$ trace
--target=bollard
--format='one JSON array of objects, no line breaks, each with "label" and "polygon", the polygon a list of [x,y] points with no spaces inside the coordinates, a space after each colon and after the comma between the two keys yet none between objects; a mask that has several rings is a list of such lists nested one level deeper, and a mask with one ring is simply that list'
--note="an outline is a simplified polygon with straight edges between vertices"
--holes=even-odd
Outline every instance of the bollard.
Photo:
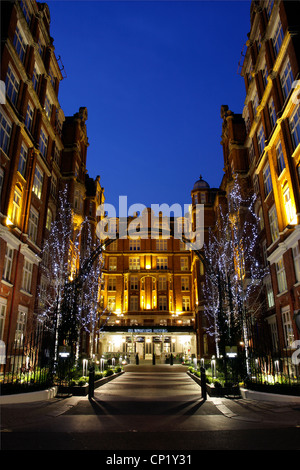
[{"label": "bollard", "polygon": [[155,364],[155,355],[153,352],[153,357],[152,362],[154,366]]},{"label": "bollard", "polygon": [[136,357],[136,365],[139,365],[139,356],[137,352]]},{"label": "bollard", "polygon": [[171,352],[170,361],[170,365],[173,365],[173,355]]},{"label": "bollard", "polygon": [[89,399],[93,398],[94,396],[94,387],[95,371],[94,366],[91,366],[89,369]]},{"label": "bollard", "polygon": [[201,374],[201,385],[202,397],[205,401],[207,397],[206,384],[206,379],[205,368],[203,367],[200,368]]}]

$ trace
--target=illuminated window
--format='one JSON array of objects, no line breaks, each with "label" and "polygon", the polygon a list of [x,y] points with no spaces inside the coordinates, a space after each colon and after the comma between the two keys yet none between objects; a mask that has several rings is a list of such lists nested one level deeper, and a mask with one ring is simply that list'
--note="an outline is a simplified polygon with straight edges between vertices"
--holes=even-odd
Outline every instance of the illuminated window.
[{"label": "illuminated window", "polygon": [[285,168],[285,164],[283,152],[281,142],[279,142],[276,147],[276,151],[278,170],[278,174],[280,174],[283,170]]},{"label": "illuminated window", "polygon": [[21,211],[21,192],[17,189],[15,189],[14,194],[14,195],[11,218],[14,225],[18,225]]},{"label": "illuminated window", "polygon": [[280,293],[284,292],[287,288],[286,276],[285,269],[282,257],[276,264],[276,270],[278,289],[279,293]]},{"label": "illuminated window", "polygon": [[130,276],[130,289],[133,290],[137,290],[138,288],[138,277],[136,276]]},{"label": "illuminated window", "polygon": [[157,260],[157,269],[159,270],[168,269],[168,258],[164,258],[158,257]]},{"label": "illuminated window", "polygon": [[287,187],[283,194],[285,210],[288,224],[289,223],[293,223],[295,221],[296,213],[291,201],[290,192],[289,188]]},{"label": "illuminated window", "polygon": [[271,280],[269,277],[266,282],[266,289],[267,295],[268,307],[271,308],[275,305],[274,296]]},{"label": "illuminated window", "polygon": [[273,40],[273,44],[275,55],[277,56],[281,46],[283,40],[284,34],[283,36],[283,31],[282,27],[281,22],[279,19],[277,25],[275,32],[275,33],[272,39]]},{"label": "illuminated window", "polygon": [[187,277],[181,277],[181,290],[184,291],[188,291],[189,289],[189,278]]},{"label": "illuminated window", "polygon": [[46,226],[47,230],[49,230],[50,232],[51,228],[52,221],[53,219],[52,212],[49,207],[47,210]]},{"label": "illuminated window", "polygon": [[167,288],[167,277],[165,276],[159,276],[158,281],[158,290],[166,290]]},{"label": "illuminated window", "polygon": [[46,93],[44,107],[46,114],[46,115],[50,121],[51,116],[52,106],[52,105],[50,101],[50,99],[48,95]]},{"label": "illuminated window", "polygon": [[109,277],[108,282],[108,291],[116,291],[116,278]]},{"label": "illuminated window", "polygon": [[289,120],[290,122],[290,127],[294,145],[294,148],[296,148],[300,142],[300,107],[298,106],[297,106],[294,112],[291,116]]},{"label": "illuminated window", "polygon": [[3,340],[4,330],[6,316],[7,304],[7,300],[3,298],[0,298],[0,340]]},{"label": "illuminated window", "polygon": [[296,281],[299,282],[300,282],[300,254],[299,245],[297,245],[292,248],[293,259],[295,272]]},{"label": "illuminated window", "polygon": [[138,308],[138,296],[131,296],[130,299],[130,310],[132,311],[136,311],[140,310]]},{"label": "illuminated window", "polygon": [[10,66],[9,65],[8,69],[5,82],[6,88],[6,93],[11,102],[15,105],[16,105],[17,98],[19,89],[19,80],[18,80],[16,75]]},{"label": "illuminated window", "polygon": [[183,297],[182,300],[182,310],[185,311],[190,311],[190,298],[188,297]]},{"label": "illuminated window", "polygon": [[39,217],[39,213],[32,207],[31,206],[30,210],[28,228],[28,238],[35,243],[37,239],[38,227]]},{"label": "illuminated window", "polygon": [[272,190],[272,181],[271,176],[269,163],[264,167],[263,174],[264,187],[265,197],[266,197],[269,195]]},{"label": "illuminated window", "polygon": [[134,258],[130,258],[129,261],[129,269],[132,270],[140,270],[140,258],[138,257]]},{"label": "illuminated window", "polygon": [[165,239],[159,239],[157,240],[156,241],[156,250],[159,251],[167,251],[167,240]]},{"label": "illuminated window", "polygon": [[117,258],[111,257],[109,259],[109,271],[116,271],[117,269]]},{"label": "illuminated window", "polygon": [[43,173],[39,166],[37,165],[36,164],[34,179],[32,190],[36,196],[41,200],[43,181]]},{"label": "illuminated window", "polygon": [[292,87],[292,84],[294,80],[291,68],[290,62],[288,60],[280,76],[282,89],[283,91],[284,99],[287,99],[288,96]]},{"label": "illuminated window", "polygon": [[187,271],[188,269],[188,258],[186,257],[181,257],[180,260],[181,271]]},{"label": "illuminated window", "polygon": [[18,171],[23,177],[25,176],[26,166],[27,161],[28,151],[27,147],[22,142],[20,154],[19,158]]},{"label": "illuminated window", "polygon": [[24,261],[23,272],[22,285],[22,289],[27,292],[30,292],[31,290],[32,276],[33,268],[33,264],[29,262],[29,261],[25,259]]},{"label": "illuminated window", "polygon": [[6,251],[4,260],[3,275],[3,279],[9,282],[10,282],[11,278],[12,271],[13,255],[13,249],[7,245],[6,247]]},{"label": "illuminated window", "polygon": [[161,311],[166,311],[167,309],[167,297],[165,296],[159,296],[158,299],[158,309]]},{"label": "illuminated window", "polygon": [[278,223],[276,207],[274,205],[270,210],[268,216],[269,214],[269,220],[271,236],[272,242],[274,242],[279,238],[279,234]]},{"label": "illuminated window", "polygon": [[286,307],[282,309],[282,320],[284,335],[285,347],[292,347],[294,342],[294,337],[293,328],[290,315],[290,311],[289,311],[288,307]]},{"label": "illuminated window", "polygon": [[27,319],[27,311],[26,307],[19,306],[16,328],[15,332],[14,345],[15,348],[22,346],[25,335]]},{"label": "illuminated window", "polygon": [[141,247],[140,244],[140,242],[141,244],[140,239],[130,239],[129,242],[129,250],[132,251],[140,251]]},{"label": "illuminated window", "polygon": [[111,312],[115,311],[116,307],[116,299],[113,295],[113,297],[108,297],[107,307]]}]

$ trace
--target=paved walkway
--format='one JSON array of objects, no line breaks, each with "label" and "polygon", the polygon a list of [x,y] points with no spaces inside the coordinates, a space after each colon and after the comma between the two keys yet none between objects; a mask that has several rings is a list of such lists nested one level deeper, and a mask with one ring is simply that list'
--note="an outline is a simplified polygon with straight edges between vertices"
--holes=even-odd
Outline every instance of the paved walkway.
[{"label": "paved walkway", "polygon": [[[235,432],[235,439],[241,439],[242,432],[253,432],[251,439],[257,439],[261,430],[280,429],[287,435],[287,430],[293,431],[293,439],[300,439],[300,407],[286,403],[276,404],[259,403],[247,400],[235,400],[208,397],[205,402],[201,396],[201,388],[186,372],[186,368],[180,365],[166,365],[144,366],[127,365],[124,374],[95,390],[94,397],[91,401],[86,397],[70,397],[66,399],[52,399],[46,402],[32,404],[6,405],[2,406],[1,421],[3,447],[45,449],[67,449],[71,448],[82,449],[161,449],[198,448],[209,444],[213,447],[225,445],[220,439],[222,433],[228,439],[228,432]],[[207,440],[214,437],[215,441],[208,444]],[[250,440],[244,436],[243,445]],[[226,441],[227,446],[234,445]]]}]

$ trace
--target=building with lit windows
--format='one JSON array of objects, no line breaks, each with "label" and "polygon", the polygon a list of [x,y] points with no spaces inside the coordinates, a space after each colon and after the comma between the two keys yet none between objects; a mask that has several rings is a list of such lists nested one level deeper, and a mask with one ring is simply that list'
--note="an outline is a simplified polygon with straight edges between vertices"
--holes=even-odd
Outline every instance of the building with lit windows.
[{"label": "building with lit windows", "polygon": [[43,292],[47,292],[49,281],[41,267],[44,262],[41,257],[41,251],[51,229],[51,224],[57,214],[59,192],[66,184],[68,188],[68,197],[74,216],[74,225],[78,225],[87,217],[92,228],[92,235],[95,240],[96,220],[96,209],[104,200],[99,176],[95,181],[86,173],[86,163],[88,143],[86,126],[87,110],[82,108],[72,116],[66,118],[58,100],[59,85],[64,76],[63,66],[57,57],[50,32],[50,13],[48,4],[25,0],[18,2],[1,2],[1,34],[2,38],[1,79],[5,87],[5,96],[1,96],[0,115],[1,136],[0,147],[0,251],[0,340],[5,344],[8,364],[10,354],[16,357],[25,337],[36,331],[38,314],[43,310]]},{"label": "building with lit windows", "polygon": [[300,308],[300,262],[299,251],[300,229],[299,223],[300,201],[299,169],[300,161],[300,113],[299,100],[300,28],[299,24],[300,6],[299,2],[277,1],[252,1],[250,13],[251,27],[246,45],[246,50],[242,57],[241,72],[245,82],[246,96],[242,115],[238,115],[222,107],[223,128],[222,137],[225,176],[222,185],[226,188],[234,173],[257,195],[256,212],[260,221],[259,232],[262,261],[269,272],[264,281],[266,305],[264,314],[269,333],[270,349],[274,355],[290,357],[295,349],[295,340],[300,336],[296,326],[295,317]]}]

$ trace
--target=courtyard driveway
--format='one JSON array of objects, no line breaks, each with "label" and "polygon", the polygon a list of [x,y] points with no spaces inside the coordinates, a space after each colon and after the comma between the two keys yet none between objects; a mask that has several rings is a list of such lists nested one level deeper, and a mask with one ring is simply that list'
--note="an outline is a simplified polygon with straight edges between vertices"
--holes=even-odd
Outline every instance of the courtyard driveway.
[{"label": "courtyard driveway", "polygon": [[55,398],[46,402],[1,406],[2,449],[67,450],[71,449],[82,450],[122,451],[139,450],[153,451],[162,450],[178,450],[239,449],[300,449],[300,407],[282,403],[276,405],[240,400],[232,400],[221,398],[202,400],[200,387],[186,372],[186,368],[180,365],[138,365],[127,365],[125,369],[125,373],[95,390],[94,397],[91,401],[86,397]]}]

